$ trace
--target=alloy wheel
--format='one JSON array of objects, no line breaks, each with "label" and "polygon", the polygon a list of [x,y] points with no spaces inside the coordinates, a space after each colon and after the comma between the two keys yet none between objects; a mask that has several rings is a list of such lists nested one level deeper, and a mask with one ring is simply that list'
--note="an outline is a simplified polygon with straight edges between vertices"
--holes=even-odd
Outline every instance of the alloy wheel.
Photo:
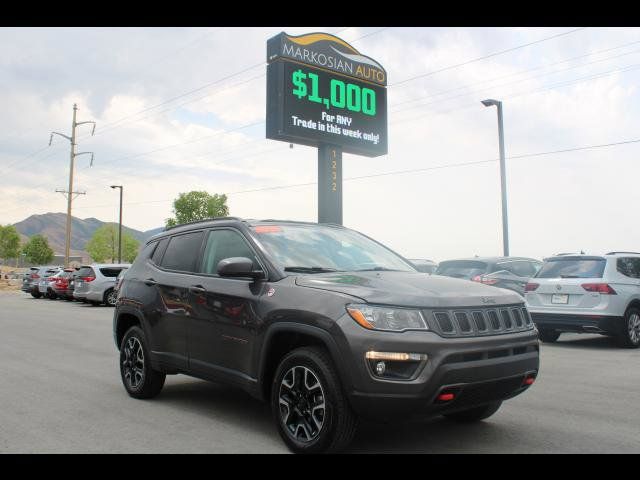
[{"label": "alloy wheel", "polygon": [[279,402],[280,418],[290,436],[300,442],[307,443],[317,438],[323,427],[325,418],[325,395],[321,384],[316,374],[308,368],[303,366],[294,366],[286,372],[281,382],[279,392]]},{"label": "alloy wheel", "polygon": [[637,312],[630,315],[628,322],[628,330],[629,340],[636,346],[640,341],[640,316]]},{"label": "alloy wheel", "polygon": [[145,374],[144,353],[140,341],[135,337],[130,337],[127,341],[124,347],[124,358],[122,362],[122,369],[124,378],[128,386],[133,390],[137,390],[143,383]]},{"label": "alloy wheel", "polygon": [[116,292],[113,290],[111,290],[107,296],[107,304],[110,306],[114,306],[116,305],[117,297],[117,292]]}]

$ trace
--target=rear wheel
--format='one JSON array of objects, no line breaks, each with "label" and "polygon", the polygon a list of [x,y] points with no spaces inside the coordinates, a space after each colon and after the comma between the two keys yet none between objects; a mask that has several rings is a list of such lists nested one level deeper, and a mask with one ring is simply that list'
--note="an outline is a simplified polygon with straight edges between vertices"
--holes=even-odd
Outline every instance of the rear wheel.
[{"label": "rear wheel", "polygon": [[159,394],[164,384],[166,376],[164,373],[157,371],[152,368],[146,338],[142,329],[137,326],[133,326],[126,333],[122,341],[120,351],[120,364],[121,378],[124,386],[128,394],[134,398],[143,399],[153,398]]},{"label": "rear wheel", "polygon": [[291,352],[282,359],[274,377],[271,392],[271,406],[278,430],[285,443],[295,453],[310,453],[335,452],[345,448],[354,436],[357,424],[357,418],[343,392],[337,372],[329,355],[324,349],[316,347],[302,347]]},{"label": "rear wheel", "polygon": [[449,414],[443,415],[446,417],[459,422],[473,422],[485,419],[497,412],[503,402],[497,401],[489,404]]},{"label": "rear wheel", "polygon": [[546,343],[553,343],[557,341],[561,333],[555,330],[544,329],[540,329],[539,332],[539,339]]},{"label": "rear wheel", "polygon": [[114,307],[115,307],[117,298],[117,291],[116,293],[114,289],[110,289],[105,292],[104,297],[104,303],[109,306]]},{"label": "rear wheel", "polygon": [[618,342],[621,346],[629,348],[638,348],[640,345],[640,309],[636,308],[629,308],[625,314],[624,321],[624,330],[618,337]]},{"label": "rear wheel", "polygon": [[42,295],[41,293],[37,292],[31,292],[31,295],[35,298],[37,299],[41,297]]}]

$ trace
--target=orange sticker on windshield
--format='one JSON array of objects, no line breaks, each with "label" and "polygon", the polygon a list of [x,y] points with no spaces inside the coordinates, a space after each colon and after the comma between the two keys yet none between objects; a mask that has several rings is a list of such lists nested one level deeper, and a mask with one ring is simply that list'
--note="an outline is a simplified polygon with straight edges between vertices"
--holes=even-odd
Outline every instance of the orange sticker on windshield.
[{"label": "orange sticker on windshield", "polygon": [[262,225],[254,227],[255,232],[258,233],[277,233],[282,231],[282,229],[280,226],[272,225]]}]

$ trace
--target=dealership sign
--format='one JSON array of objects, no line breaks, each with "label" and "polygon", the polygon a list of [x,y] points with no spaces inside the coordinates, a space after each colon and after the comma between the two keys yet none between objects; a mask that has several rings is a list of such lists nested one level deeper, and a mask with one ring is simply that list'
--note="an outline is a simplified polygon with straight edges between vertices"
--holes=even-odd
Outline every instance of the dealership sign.
[{"label": "dealership sign", "polygon": [[283,32],[267,41],[267,111],[266,134],[267,138],[312,146],[334,145],[345,152],[373,157],[387,154],[387,100],[386,96],[387,74],[384,68],[374,60],[361,54],[349,44],[337,37],[324,33],[314,33],[292,37]]}]

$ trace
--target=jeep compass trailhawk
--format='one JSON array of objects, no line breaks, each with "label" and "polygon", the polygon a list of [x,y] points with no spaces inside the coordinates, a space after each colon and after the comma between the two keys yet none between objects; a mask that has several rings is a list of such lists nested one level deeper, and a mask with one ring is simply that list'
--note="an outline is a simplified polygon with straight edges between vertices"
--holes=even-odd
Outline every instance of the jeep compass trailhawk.
[{"label": "jeep compass trailhawk", "polygon": [[354,435],[358,418],[390,419],[413,414],[443,415],[459,422],[485,419],[497,411],[502,401],[523,392],[534,382],[539,366],[538,335],[521,297],[513,292],[462,280],[420,273],[405,259],[365,235],[340,226],[284,221],[255,221],[232,218],[220,218],[174,227],[150,239],[121,283],[114,315],[114,338],[120,353],[120,370],[124,387],[133,398],[152,398],[160,393],[167,374],[185,374],[204,379],[237,385],[259,399],[270,401],[277,428],[285,443],[295,452],[336,451],[346,446]]}]

